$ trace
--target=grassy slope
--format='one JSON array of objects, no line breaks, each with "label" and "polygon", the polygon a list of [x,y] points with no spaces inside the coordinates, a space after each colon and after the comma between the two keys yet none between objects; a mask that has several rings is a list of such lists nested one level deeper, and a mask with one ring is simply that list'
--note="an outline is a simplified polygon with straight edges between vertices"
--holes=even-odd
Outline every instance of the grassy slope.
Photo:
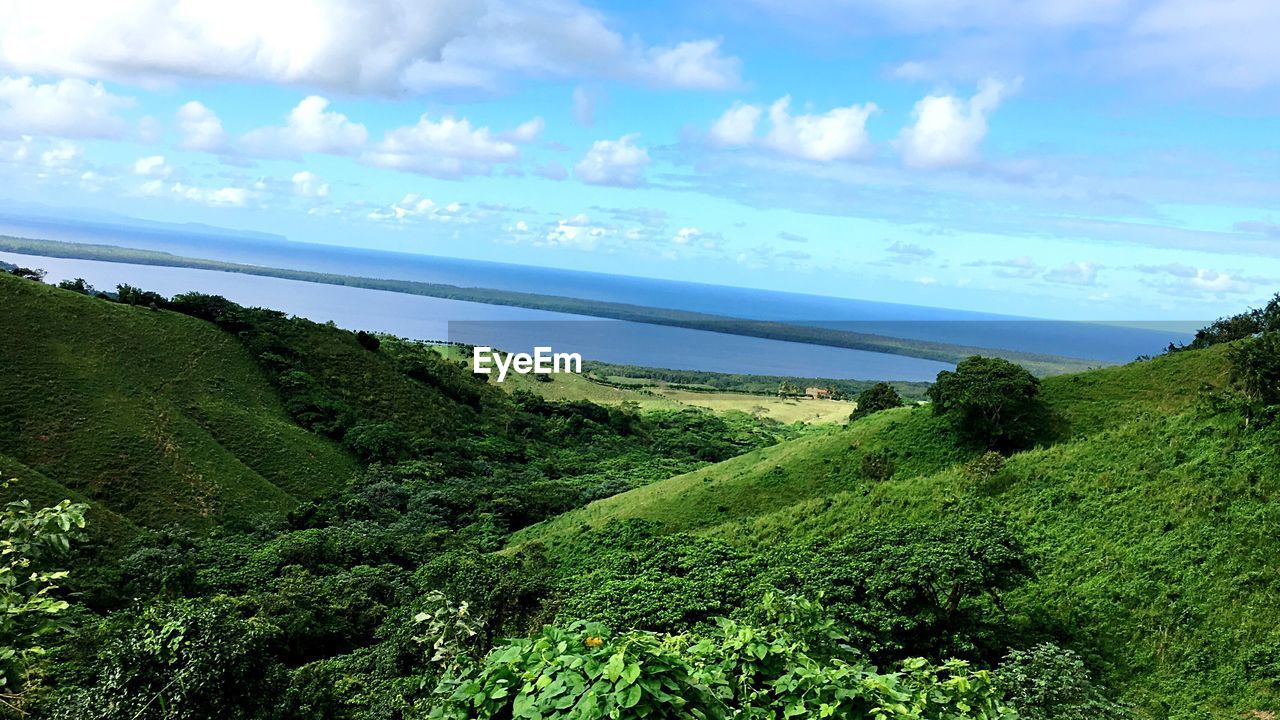
[{"label": "grassy slope", "polygon": [[[1239,717],[1253,710],[1277,710],[1280,698],[1242,672],[1246,657],[1256,648],[1280,641],[1280,578],[1274,559],[1280,556],[1280,512],[1275,430],[1246,431],[1234,414],[1211,416],[1193,411],[1201,384],[1221,385],[1226,375],[1221,348],[1046,381],[1045,394],[1059,418],[1059,443],[1015,455],[997,476],[981,481],[964,474],[957,461],[963,459],[926,408],[883,412],[843,429],[786,443],[599,502],[519,534],[516,543],[540,539],[550,545],[570,541],[583,524],[598,525],[615,518],[642,517],[662,520],[670,530],[694,530],[752,546],[839,534],[867,523],[923,519],[983,510],[1006,513],[1022,529],[1038,565],[1038,578],[1009,599],[1011,609],[1030,624],[1059,628],[1105,672],[1106,680],[1151,717]],[[872,484],[859,479],[859,455],[884,445],[898,455],[898,471],[890,481]]]},{"label": "grassy slope", "polygon": [[287,417],[275,394],[243,347],[232,337],[205,322],[174,313],[117,305],[4,275],[0,279],[0,334],[11,341],[0,344],[0,452],[42,474],[48,480],[98,502],[103,508],[144,526],[180,521],[198,525],[250,517],[260,511],[287,508],[299,498],[314,495],[345,482],[354,468],[353,461],[335,445],[299,428]]}]

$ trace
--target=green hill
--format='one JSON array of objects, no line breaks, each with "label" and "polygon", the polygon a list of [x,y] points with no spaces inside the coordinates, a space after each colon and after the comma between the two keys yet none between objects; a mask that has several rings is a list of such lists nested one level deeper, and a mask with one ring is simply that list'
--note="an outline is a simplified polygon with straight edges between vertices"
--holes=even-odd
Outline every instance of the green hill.
[{"label": "green hill", "polygon": [[247,520],[264,511],[278,511],[342,485],[356,466],[340,447],[299,427],[291,420],[253,358],[234,337],[205,322],[176,313],[119,305],[6,275],[0,275],[0,333],[8,340],[0,344],[0,447],[8,458],[0,459],[0,469],[10,476],[19,473],[18,463],[39,473],[39,481],[21,473],[31,488],[43,483],[43,495],[64,488],[73,496],[92,500],[97,513],[108,513],[146,527],[177,521],[200,526]]},{"label": "green hill", "polygon": [[[1224,346],[1044,381],[1043,394],[1055,416],[1054,441],[1014,455],[990,475],[966,465],[976,453],[959,449],[949,430],[926,408],[905,408],[872,415],[844,429],[791,441],[597,502],[516,534],[511,544],[570,548],[581,533],[614,520],[641,518],[660,522],[665,532],[694,532],[747,548],[767,548],[798,540],[835,539],[866,526],[997,513],[1011,519],[1035,560],[1035,579],[1006,598],[1010,611],[1028,626],[1056,628],[1101,671],[1106,682],[1151,717],[1235,717],[1277,710],[1280,649],[1280,534],[1278,428],[1248,426],[1235,411],[1215,409],[1206,390],[1226,384]],[[887,450],[896,468],[884,481],[864,476],[863,457]]]}]

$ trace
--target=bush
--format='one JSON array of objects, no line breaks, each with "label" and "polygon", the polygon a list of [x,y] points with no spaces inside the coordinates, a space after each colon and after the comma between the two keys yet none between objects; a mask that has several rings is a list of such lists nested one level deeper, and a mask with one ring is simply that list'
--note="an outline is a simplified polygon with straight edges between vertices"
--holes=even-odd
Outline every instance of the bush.
[{"label": "bush", "polygon": [[850,421],[884,410],[903,406],[904,402],[895,388],[887,383],[879,382],[858,395],[856,401],[856,407],[850,417]]},{"label": "bush", "polygon": [[[61,628],[56,618],[70,607],[68,603],[55,597],[59,581],[67,576],[67,572],[54,570],[47,565],[69,550],[72,529],[85,527],[84,514],[89,506],[64,501],[55,506],[33,510],[29,501],[9,502],[0,512],[0,710],[12,709],[21,717],[28,669],[33,661],[44,655],[47,636]],[[13,480],[0,484],[0,491],[7,489]]]},{"label": "bush", "polygon": [[1105,698],[1089,677],[1083,663],[1076,654],[1051,643],[1044,643],[1025,650],[1017,650],[1010,652],[995,673],[995,682],[1006,700],[1017,710],[1022,720],[1127,720],[1137,717],[1125,707]]},{"label": "bush", "polygon": [[226,597],[200,602],[155,603],[135,613],[115,613],[101,627],[78,643],[89,678],[84,688],[59,694],[52,716],[60,720],[192,720],[215,717],[230,720],[273,717],[278,687],[283,683],[282,667],[274,660],[270,647],[278,631],[267,623],[243,615],[242,607]]},{"label": "bush", "polygon": [[882,482],[892,477],[896,469],[892,452],[886,448],[865,454],[861,459],[861,477],[868,482]]},{"label": "bush", "polygon": [[550,625],[537,635],[498,647],[474,668],[448,677],[440,684],[428,717],[453,719],[524,718],[694,719],[805,717],[979,720],[1013,719],[1013,713],[1001,705],[989,674],[955,660],[938,667],[918,658],[902,663],[896,672],[880,674],[848,646],[818,605],[797,599],[769,596],[763,602],[767,622],[758,626],[721,619],[709,633],[668,636],[645,632],[614,634],[598,623],[573,622],[562,628]]},{"label": "bush", "polygon": [[1228,356],[1231,366],[1231,380],[1244,394],[1250,401],[1268,406],[1280,404],[1280,329],[1241,341],[1229,349]]},{"label": "bush", "polygon": [[954,371],[942,371],[927,392],[935,414],[947,416],[961,437],[984,448],[1009,450],[1025,447],[1037,438],[1043,429],[1045,408],[1039,397],[1039,381],[1025,369],[1004,359],[973,356],[960,362]]}]

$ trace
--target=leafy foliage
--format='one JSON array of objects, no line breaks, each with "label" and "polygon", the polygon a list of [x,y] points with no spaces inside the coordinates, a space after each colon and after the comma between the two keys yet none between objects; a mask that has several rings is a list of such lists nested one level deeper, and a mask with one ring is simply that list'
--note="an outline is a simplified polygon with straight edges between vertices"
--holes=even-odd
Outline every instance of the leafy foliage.
[{"label": "leafy foliage", "polygon": [[1106,698],[1090,677],[1083,662],[1076,654],[1053,643],[1043,643],[1027,649],[1011,651],[994,673],[996,684],[1006,699],[1017,710],[1021,720],[1136,720],[1136,716],[1127,708]]},{"label": "leafy foliage", "polygon": [[1231,364],[1231,379],[1241,390],[1249,401],[1266,406],[1280,405],[1280,328],[1238,342],[1229,349],[1228,358]]},{"label": "leafy foliage", "polygon": [[884,410],[902,406],[904,402],[894,386],[883,382],[879,382],[858,394],[856,402],[856,408],[850,417],[850,421]]},{"label": "leafy foliage", "polygon": [[[73,532],[85,526],[84,514],[88,506],[64,501],[52,507],[32,509],[30,501],[9,502],[0,512],[0,657],[0,705],[20,712],[32,662],[45,654],[47,637],[61,628],[58,618],[70,605],[56,596],[59,582],[67,577],[68,571],[50,569],[50,562],[69,551]],[[0,487],[7,489],[14,480],[9,480]]]},{"label": "leafy foliage", "polygon": [[576,719],[693,718],[877,717],[896,720],[1013,718],[1015,714],[1002,706],[988,674],[957,661],[935,666],[921,659],[906,660],[895,673],[880,674],[853,651],[818,606],[796,599],[778,599],[770,594],[763,605],[771,621],[759,627],[721,619],[708,634],[667,635],[635,631],[615,635],[599,623],[573,622],[563,628],[549,625],[538,634],[497,648],[474,669],[443,680],[428,716],[435,718],[572,718]]},{"label": "leafy foliage", "polygon": [[1042,432],[1044,408],[1038,397],[1040,382],[1023,368],[1004,359],[973,356],[960,362],[954,371],[941,371],[928,393],[935,414],[947,416],[961,435],[978,445],[1001,449],[1016,449],[1026,446]]}]

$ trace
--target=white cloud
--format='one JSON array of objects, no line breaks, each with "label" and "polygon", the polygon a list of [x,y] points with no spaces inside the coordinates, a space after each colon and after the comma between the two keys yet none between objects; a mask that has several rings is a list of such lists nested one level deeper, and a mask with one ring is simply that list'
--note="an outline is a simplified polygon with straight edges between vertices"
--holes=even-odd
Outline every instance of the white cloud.
[{"label": "white cloud", "polygon": [[244,136],[241,143],[250,153],[267,156],[298,156],[309,153],[348,154],[358,150],[363,146],[368,136],[367,129],[363,125],[351,122],[344,114],[328,110],[329,100],[320,96],[312,95],[303,99],[289,112],[284,126],[263,128],[251,131]]},{"label": "white cloud", "polygon": [[550,229],[538,245],[553,247],[568,247],[588,251],[596,249],[599,240],[607,234],[606,228],[592,224],[588,216],[584,214],[579,214],[571,218],[559,220],[555,226]]},{"label": "white cloud", "polygon": [[631,187],[643,184],[643,172],[650,162],[647,149],[635,144],[639,134],[628,134],[616,140],[599,140],[594,142],[592,147],[574,167],[575,174],[581,181],[591,184]]},{"label": "white cloud", "polygon": [[720,90],[732,88],[740,84],[740,60],[721,54],[720,40],[705,40],[683,42],[671,48],[651,48],[647,54],[647,63],[643,66],[642,73],[651,77],[655,84],[686,89]]},{"label": "white cloud", "polygon": [[166,2],[162,0],[117,0],[113,2],[38,3],[10,2],[0,13],[0,62],[36,73],[147,81],[190,77],[294,83],[352,91],[394,92],[405,69],[415,62],[437,58],[447,43],[474,29],[483,7],[465,0],[317,0],[313,2],[259,2],[252,0],[225,0],[221,2]]},{"label": "white cloud", "polygon": [[188,185],[180,182],[169,184],[160,179],[152,179],[139,186],[138,192],[144,195],[158,197],[171,197],[179,200],[215,206],[230,207],[240,207],[246,205],[254,194],[247,188],[229,186],[218,188],[208,188]]},{"label": "white cloud", "polygon": [[61,142],[40,154],[40,164],[44,167],[50,169],[60,169],[69,167],[79,159],[82,153],[80,147],[68,142]]},{"label": "white cloud", "polygon": [[1017,82],[1010,85],[990,79],[981,84],[977,93],[967,101],[952,95],[930,95],[917,102],[912,113],[914,124],[903,129],[898,140],[903,159],[908,166],[920,168],[943,168],[967,165],[977,161],[979,147],[987,132],[987,119],[1005,97],[1016,89]]},{"label": "white cloud", "polygon": [[1086,261],[1081,261],[1067,264],[1061,267],[1051,270],[1045,274],[1044,278],[1048,281],[1058,283],[1087,286],[1095,285],[1097,281],[1097,275],[1099,266],[1094,263]]},{"label": "white cloud", "polygon": [[400,201],[387,207],[370,211],[366,216],[369,220],[402,225],[421,220],[444,223],[471,223],[474,219],[464,212],[461,203],[452,202],[442,206],[431,199],[415,193],[406,194]]},{"label": "white cloud", "polygon": [[710,128],[710,137],[713,143],[724,146],[732,146],[745,145],[753,142],[756,129],[762,114],[762,109],[758,106],[738,102],[717,119]]},{"label": "white cloud", "polygon": [[79,181],[80,186],[85,192],[94,193],[99,192],[103,189],[106,179],[98,173],[91,171],[86,171],[81,174]]},{"label": "white cloud", "polygon": [[[498,138],[488,127],[474,127],[469,120],[446,116],[437,121],[424,114],[415,125],[389,130],[378,145],[361,157],[369,165],[447,178],[476,174],[489,174],[492,164],[516,160],[519,156],[519,147],[511,140]],[[534,119],[535,126],[540,126],[540,119]],[[513,136],[521,132],[518,127]]]},{"label": "white cloud", "polygon": [[[90,83],[74,78],[60,80],[55,83],[41,84],[28,77],[0,77],[0,136],[17,137],[24,135],[40,135],[73,138],[117,138],[125,134],[128,125],[115,113],[133,105],[133,99],[117,96],[107,92],[101,83]],[[0,26],[4,22],[0,15]]]},{"label": "white cloud", "polygon": [[[835,108],[821,113],[793,115],[790,110],[790,96],[784,96],[773,103],[768,110],[770,129],[762,141],[765,146],[782,155],[805,160],[823,162],[864,158],[871,154],[872,144],[865,123],[878,109],[874,103]],[[756,131],[764,111],[761,107],[740,102],[735,104],[714,122],[709,131],[710,142],[722,146],[743,146],[757,143]]]},{"label": "white cloud", "polygon": [[867,119],[879,109],[874,103],[834,108],[824,113],[792,116],[789,110],[790,96],[784,96],[770,107],[769,116],[772,127],[765,141],[768,146],[786,155],[819,161],[853,159],[866,156],[871,151],[871,143],[865,127]]},{"label": "white cloud", "polygon": [[314,198],[328,198],[330,188],[329,184],[324,182],[316,175],[309,171],[299,171],[291,177],[294,194],[301,197]]},{"label": "white cloud", "polygon": [[648,47],[609,28],[604,14],[571,0],[532,3],[525,0],[318,0],[306,2],[127,0],[38,3],[10,0],[0,5],[0,64],[32,74],[101,78],[150,83],[189,78],[280,83],[347,93],[391,94],[451,87],[492,88],[519,77],[614,77],[662,86],[701,89],[726,87],[737,83],[738,61],[723,54],[718,40],[697,39],[662,48]]},{"label": "white cloud", "polygon": [[213,111],[198,101],[189,101],[180,107],[176,114],[181,138],[179,146],[184,149],[209,152],[219,152],[225,148],[227,138],[220,119]]},{"label": "white cloud", "polygon": [[681,227],[676,233],[672,239],[673,242],[680,245],[690,245],[695,239],[703,234],[702,230],[696,227]]},{"label": "white cloud", "polygon": [[1158,266],[1136,266],[1136,270],[1147,274],[1171,276],[1167,281],[1148,283],[1152,286],[1172,295],[1183,296],[1199,296],[1207,294],[1223,295],[1230,294],[1245,294],[1253,292],[1258,285],[1270,286],[1276,283],[1274,279],[1245,276],[1237,272],[1221,272],[1206,268],[1199,268],[1179,263],[1171,263]]},{"label": "white cloud", "polygon": [[1280,84],[1280,44],[1275,42],[1275,28],[1280,26],[1280,5],[1272,0],[1079,0],[835,0],[753,0],[805,34],[841,33],[862,39],[870,35],[915,39],[902,45],[937,49],[935,56],[903,62],[893,73],[899,77],[936,79],[940,76],[973,79],[998,69],[1012,70],[1037,64],[1039,77],[1075,72],[1092,83],[1104,78],[1151,80],[1183,95],[1187,90],[1212,88],[1253,89]]},{"label": "white cloud", "polygon": [[174,169],[168,165],[164,156],[157,155],[138,158],[134,163],[133,170],[135,174],[144,176],[163,177],[169,176]]},{"label": "white cloud", "polygon": [[540,117],[534,117],[511,130],[501,134],[502,138],[515,143],[528,143],[536,140],[545,128],[545,121]]}]

